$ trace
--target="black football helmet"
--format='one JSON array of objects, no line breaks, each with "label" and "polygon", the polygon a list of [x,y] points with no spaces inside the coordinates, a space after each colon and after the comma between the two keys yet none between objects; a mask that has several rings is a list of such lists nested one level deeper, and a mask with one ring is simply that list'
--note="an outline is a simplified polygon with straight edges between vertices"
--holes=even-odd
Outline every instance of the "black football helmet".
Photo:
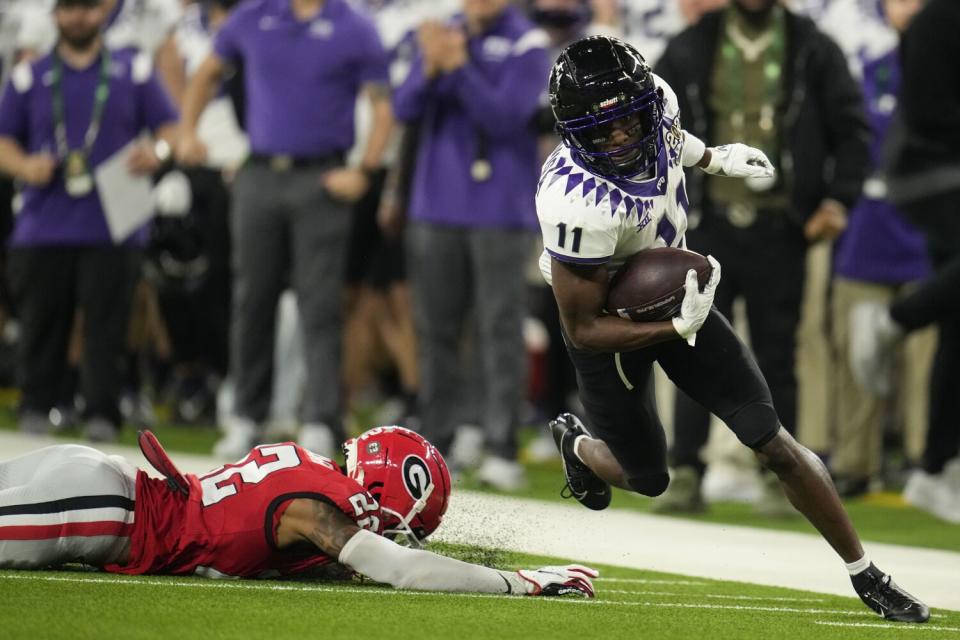
[{"label": "black football helmet", "polygon": [[615,38],[595,35],[578,41],[564,48],[552,70],[550,80],[550,103],[557,122],[556,129],[563,141],[593,173],[606,178],[630,178],[653,173],[661,145],[659,131],[663,110],[662,92],[655,86],[652,71],[635,48]]}]

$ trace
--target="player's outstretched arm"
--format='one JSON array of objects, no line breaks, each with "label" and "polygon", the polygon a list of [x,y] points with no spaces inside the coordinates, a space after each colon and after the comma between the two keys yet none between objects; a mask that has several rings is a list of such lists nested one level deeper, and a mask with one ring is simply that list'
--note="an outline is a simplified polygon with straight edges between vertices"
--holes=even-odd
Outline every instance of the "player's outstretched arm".
[{"label": "player's outstretched arm", "polygon": [[360,528],[336,507],[316,500],[309,500],[313,513],[312,521],[304,536],[323,551],[343,564],[372,579],[402,589],[554,596],[567,595],[594,597],[592,580],[599,573],[587,567],[576,565],[507,572],[464,562],[422,550],[403,547],[388,539]]},{"label": "player's outstretched arm", "polygon": [[565,331],[575,347],[601,352],[617,352],[637,349],[680,337],[678,331],[670,321],[654,322],[636,322],[605,313],[605,307],[609,285],[608,271],[604,265],[592,266],[583,266],[561,261],[554,258],[551,264],[552,285]]},{"label": "player's outstretched arm", "polygon": [[763,151],[741,143],[734,143],[713,147],[705,148],[703,156],[697,165],[707,173],[720,176],[746,178],[772,178],[775,174],[775,170]]}]

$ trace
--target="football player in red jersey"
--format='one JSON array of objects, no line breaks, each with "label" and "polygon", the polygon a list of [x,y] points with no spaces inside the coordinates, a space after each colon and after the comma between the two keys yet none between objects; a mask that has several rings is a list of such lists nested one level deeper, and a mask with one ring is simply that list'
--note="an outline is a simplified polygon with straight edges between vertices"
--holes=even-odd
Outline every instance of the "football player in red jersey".
[{"label": "football player in red jersey", "polygon": [[[407,589],[541,595],[594,595],[592,580],[598,572],[578,565],[515,571],[501,571],[452,559],[416,547],[439,526],[449,502],[451,478],[441,454],[421,436],[401,427],[377,427],[345,443],[346,469],[291,442],[257,446],[243,459],[200,476],[180,473],[150,431],[140,433],[141,451],[165,479],[152,478],[123,459],[80,445],[56,445],[0,463],[0,568],[40,568],[78,561],[112,572],[134,574],[194,574],[218,577],[277,577],[336,562],[374,580]],[[394,536],[407,536],[411,546],[396,544]]]}]

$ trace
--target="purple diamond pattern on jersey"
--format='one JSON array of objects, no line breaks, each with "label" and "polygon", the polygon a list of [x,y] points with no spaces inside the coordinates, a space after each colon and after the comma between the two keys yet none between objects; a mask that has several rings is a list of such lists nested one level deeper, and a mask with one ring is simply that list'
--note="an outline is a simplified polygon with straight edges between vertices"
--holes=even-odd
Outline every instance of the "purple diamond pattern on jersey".
[{"label": "purple diamond pattern on jersey", "polygon": [[570,174],[573,169],[573,166],[566,166],[558,169],[554,172],[553,176],[548,184],[548,188],[550,187],[562,177]]},{"label": "purple diamond pattern on jersey", "polygon": [[[611,217],[616,215],[620,208],[621,204],[625,204],[625,214],[627,218],[636,213],[641,230],[647,224],[643,224],[643,214],[652,207],[652,198],[666,194],[666,181],[663,177],[667,174],[670,159],[680,152],[676,149],[667,149],[661,144],[656,175],[661,177],[637,183],[616,181],[612,184],[591,174],[576,158],[567,156],[562,153],[562,147],[558,147],[546,161],[538,185],[538,192],[546,183],[546,188],[550,188],[565,176],[564,194],[569,195],[579,186],[581,190],[579,195],[586,201],[589,194],[595,191],[594,206],[599,208],[604,199],[608,198],[609,210]],[[670,244],[676,239],[676,228],[667,220],[664,232],[659,235]],[[678,197],[685,212],[688,207],[685,205],[686,195],[682,181]],[[674,121],[665,119],[662,127],[669,129]]]},{"label": "purple diamond pattern on jersey", "polygon": [[585,200],[589,193],[593,191],[596,187],[596,182],[595,178],[591,177],[583,183],[582,196]]},{"label": "purple diamond pattern on jersey", "polygon": [[611,217],[615,215],[620,205],[623,198],[623,195],[621,191],[617,189],[611,189],[609,199],[610,205]]},{"label": "purple diamond pattern on jersey", "polygon": [[668,218],[664,216],[657,226],[657,235],[664,240],[667,246],[672,246],[677,236],[677,230]]},{"label": "purple diamond pattern on jersey", "polygon": [[584,178],[584,174],[578,172],[576,173],[571,173],[567,176],[567,180],[565,190],[565,195],[570,193],[574,189],[583,182]]},{"label": "purple diamond pattern on jersey", "polygon": [[609,191],[609,187],[605,182],[601,182],[596,190],[595,206],[599,206],[601,202],[607,195]]}]

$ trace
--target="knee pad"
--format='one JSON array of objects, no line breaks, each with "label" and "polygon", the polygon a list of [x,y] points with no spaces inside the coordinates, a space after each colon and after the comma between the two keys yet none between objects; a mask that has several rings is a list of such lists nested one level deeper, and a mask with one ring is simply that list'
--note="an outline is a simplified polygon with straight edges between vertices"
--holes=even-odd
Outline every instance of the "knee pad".
[{"label": "knee pad", "polygon": [[665,472],[628,478],[629,486],[635,491],[643,495],[650,497],[655,497],[664,493],[669,484],[669,474]]}]

